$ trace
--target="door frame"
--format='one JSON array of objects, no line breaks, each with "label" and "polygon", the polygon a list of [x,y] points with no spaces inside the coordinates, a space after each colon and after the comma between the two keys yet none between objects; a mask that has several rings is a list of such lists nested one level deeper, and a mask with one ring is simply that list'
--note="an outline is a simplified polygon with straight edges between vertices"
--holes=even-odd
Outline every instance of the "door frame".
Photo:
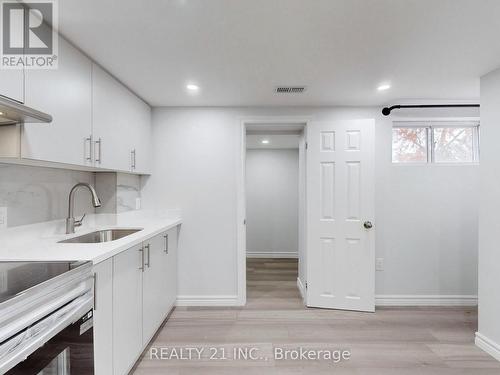
[{"label": "door frame", "polygon": [[[258,116],[240,119],[240,161],[237,167],[237,213],[236,217],[237,237],[237,306],[244,306],[246,303],[246,204],[246,177],[245,173],[246,167],[246,133],[247,125],[261,125],[264,127],[270,125],[283,125],[295,124],[304,126],[304,137],[306,137],[308,125],[311,121],[310,117],[304,116]],[[305,254],[307,254],[307,231],[304,224],[303,232],[305,248]],[[299,214],[305,215],[304,218],[307,219],[307,201],[305,198],[304,203],[304,212]],[[304,293],[304,303],[306,303],[306,297],[307,293]]]}]

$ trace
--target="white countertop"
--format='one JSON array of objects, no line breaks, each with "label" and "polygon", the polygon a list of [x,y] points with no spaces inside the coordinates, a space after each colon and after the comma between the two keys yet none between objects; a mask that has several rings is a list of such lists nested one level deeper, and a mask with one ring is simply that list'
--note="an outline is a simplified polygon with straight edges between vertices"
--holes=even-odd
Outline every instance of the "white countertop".
[{"label": "white countertop", "polygon": [[[174,210],[166,211],[139,210],[118,214],[97,214],[87,215],[82,226],[75,229],[75,234],[65,235],[65,220],[60,220],[15,227],[0,231],[0,261],[91,261],[96,264],[140,243],[145,240],[178,225],[182,222],[179,211]],[[142,230],[118,240],[102,243],[93,244],[69,243],[57,243],[59,241],[74,237],[97,230],[114,228],[142,228]]]}]

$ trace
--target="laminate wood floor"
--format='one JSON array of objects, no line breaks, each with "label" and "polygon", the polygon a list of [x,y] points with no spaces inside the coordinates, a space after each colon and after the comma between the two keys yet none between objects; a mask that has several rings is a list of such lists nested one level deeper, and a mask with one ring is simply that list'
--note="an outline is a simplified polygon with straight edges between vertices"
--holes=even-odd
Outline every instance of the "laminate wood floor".
[{"label": "laminate wood floor", "polygon": [[[376,313],[362,313],[305,308],[296,287],[297,261],[292,259],[247,259],[247,306],[239,308],[208,308],[178,307],[173,312],[137,365],[133,373],[138,375],[169,374],[177,375],[206,374],[235,374],[239,375],[254,374],[386,374],[393,375],[418,374],[473,375],[500,374],[500,363],[474,346],[474,334],[477,328],[477,312],[475,308],[377,308]],[[294,359],[283,360],[274,358],[274,351],[297,350],[301,347],[308,350],[328,350],[335,355],[341,350],[350,351],[350,358],[336,363],[332,360]],[[258,359],[244,359],[245,350]],[[194,348],[202,351],[199,360]]]}]

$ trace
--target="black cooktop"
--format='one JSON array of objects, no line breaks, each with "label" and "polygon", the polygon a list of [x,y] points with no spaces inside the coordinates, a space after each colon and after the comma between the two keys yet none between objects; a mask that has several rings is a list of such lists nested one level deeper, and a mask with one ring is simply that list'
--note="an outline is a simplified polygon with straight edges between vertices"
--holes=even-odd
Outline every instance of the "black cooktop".
[{"label": "black cooktop", "polygon": [[81,265],[82,262],[9,262],[0,262],[0,303],[5,301],[30,288],[62,274]]}]

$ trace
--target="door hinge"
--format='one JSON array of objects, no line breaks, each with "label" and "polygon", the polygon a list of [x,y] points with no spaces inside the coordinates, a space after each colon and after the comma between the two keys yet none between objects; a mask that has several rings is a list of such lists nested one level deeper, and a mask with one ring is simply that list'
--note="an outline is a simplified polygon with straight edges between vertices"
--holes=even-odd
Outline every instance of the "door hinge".
[{"label": "door hinge", "polygon": [[308,147],[308,142],[306,142],[305,144],[305,148],[307,151]]},{"label": "door hinge", "polygon": [[306,291],[308,288],[308,284],[309,283],[305,282],[305,287]]}]

